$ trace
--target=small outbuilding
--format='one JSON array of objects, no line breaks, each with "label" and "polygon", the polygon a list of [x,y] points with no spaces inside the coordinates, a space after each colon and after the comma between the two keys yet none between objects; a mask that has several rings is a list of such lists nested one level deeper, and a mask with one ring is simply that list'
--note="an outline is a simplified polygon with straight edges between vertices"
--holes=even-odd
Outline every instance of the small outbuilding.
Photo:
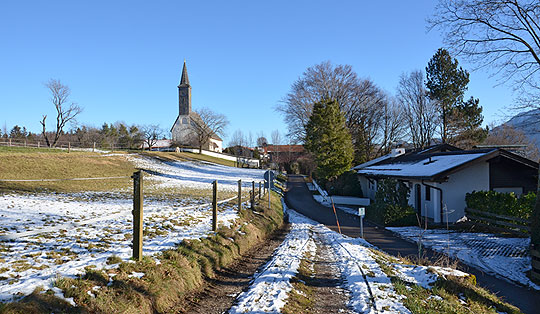
[{"label": "small outbuilding", "polygon": [[455,222],[465,216],[465,194],[475,191],[485,191],[512,192],[518,195],[537,190],[538,163],[511,152],[499,148],[485,149],[465,150],[446,144],[441,144],[420,151],[408,152],[401,148],[395,149],[389,154],[357,166],[353,168],[358,174],[365,195],[373,200],[377,189],[378,180],[386,178],[392,178],[404,182],[410,189],[409,203],[421,215],[436,223],[449,222]]}]

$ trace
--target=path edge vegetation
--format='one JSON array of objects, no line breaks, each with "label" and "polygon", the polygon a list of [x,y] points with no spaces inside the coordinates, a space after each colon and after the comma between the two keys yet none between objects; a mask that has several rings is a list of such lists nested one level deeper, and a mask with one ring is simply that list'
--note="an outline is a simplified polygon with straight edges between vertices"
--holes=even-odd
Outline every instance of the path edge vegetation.
[{"label": "path edge vegetation", "polygon": [[[220,226],[217,232],[204,239],[183,240],[175,249],[165,251],[153,258],[145,256],[141,262],[128,261],[120,262],[116,268],[104,269],[87,268],[86,273],[75,278],[61,277],[56,279],[54,286],[62,290],[66,298],[73,298],[78,307],[71,306],[67,301],[55,296],[54,291],[38,288],[31,294],[11,303],[0,304],[0,313],[134,313],[171,313],[182,312],[189,296],[203,289],[205,284],[205,278],[210,278],[214,276],[215,271],[232,264],[250,249],[268,237],[283,224],[283,211],[280,196],[272,191],[270,209],[265,201],[255,206],[255,211],[244,208],[239,212],[239,217],[231,227]],[[118,258],[111,256],[109,260],[111,264],[119,263]],[[145,273],[142,277],[133,276],[134,273]]]}]

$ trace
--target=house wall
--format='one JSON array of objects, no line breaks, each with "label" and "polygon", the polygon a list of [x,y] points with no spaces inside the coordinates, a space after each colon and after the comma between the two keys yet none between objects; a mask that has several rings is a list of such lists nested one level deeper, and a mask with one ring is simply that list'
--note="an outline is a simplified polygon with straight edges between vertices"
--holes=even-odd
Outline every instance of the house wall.
[{"label": "house wall", "polygon": [[[489,182],[489,162],[480,162],[464,169],[449,176],[449,181],[440,184],[440,186],[443,190],[443,206],[445,205],[448,212],[448,222],[454,222],[465,216],[465,209],[466,205],[465,198],[466,193],[469,193],[473,191],[486,191],[490,189]],[[443,217],[443,222],[446,222],[446,217]]]},{"label": "house wall", "polygon": [[[465,194],[474,191],[489,190],[490,170],[488,162],[480,162],[450,175],[447,182],[438,183],[434,182],[424,181],[425,184],[442,189],[442,206],[447,210],[449,222],[455,222],[460,219],[465,215]],[[422,180],[409,180],[408,185],[410,189],[409,205],[416,209],[417,196],[416,193],[416,185],[419,185],[421,189],[420,197],[421,209],[420,213],[423,217],[427,217],[438,223],[447,221],[446,214],[443,210],[443,216],[441,222],[441,204],[440,200],[441,194],[439,190],[430,187],[430,200],[426,200],[426,186],[422,184]],[[372,184],[365,176],[359,176],[359,179],[364,195],[374,201],[377,188],[377,181],[371,178]]]},{"label": "house wall", "polygon": [[361,186],[362,192],[364,197],[371,199],[372,201],[375,200],[375,195],[377,188],[377,180],[372,178],[373,179],[369,179],[363,176],[359,176],[358,180],[359,180]]},{"label": "house wall", "polygon": [[211,138],[209,141],[209,150],[220,153],[222,153],[222,141],[215,139]]}]

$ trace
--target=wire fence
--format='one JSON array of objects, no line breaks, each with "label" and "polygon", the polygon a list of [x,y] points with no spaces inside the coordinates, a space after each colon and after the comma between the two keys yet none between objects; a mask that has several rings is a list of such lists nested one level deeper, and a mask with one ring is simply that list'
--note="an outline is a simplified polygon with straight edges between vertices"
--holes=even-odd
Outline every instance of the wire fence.
[{"label": "wire fence", "polygon": [[124,150],[142,150],[144,146],[124,146],[116,144],[111,144],[107,143],[105,144],[96,142],[86,143],[67,141],[58,141],[54,147],[49,147],[45,140],[19,140],[8,138],[0,138],[0,146],[11,147],[17,147],[34,148],[58,150],[73,150],[96,151]]}]

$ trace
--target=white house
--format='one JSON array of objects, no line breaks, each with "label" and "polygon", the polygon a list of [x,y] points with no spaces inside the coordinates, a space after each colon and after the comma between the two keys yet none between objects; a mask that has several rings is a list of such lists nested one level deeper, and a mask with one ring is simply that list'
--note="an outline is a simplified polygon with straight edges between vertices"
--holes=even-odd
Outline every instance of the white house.
[{"label": "white house", "polygon": [[406,153],[404,149],[397,149],[390,154],[352,168],[358,172],[364,195],[374,200],[378,180],[385,178],[393,178],[404,182],[410,189],[409,203],[420,214],[436,223],[447,222],[455,222],[464,216],[466,207],[465,198],[467,192],[492,190],[502,192],[513,192],[519,195],[531,191],[536,191],[538,170],[538,163],[502,149],[491,149],[463,150],[447,144],[442,144],[431,147],[422,151]]}]

